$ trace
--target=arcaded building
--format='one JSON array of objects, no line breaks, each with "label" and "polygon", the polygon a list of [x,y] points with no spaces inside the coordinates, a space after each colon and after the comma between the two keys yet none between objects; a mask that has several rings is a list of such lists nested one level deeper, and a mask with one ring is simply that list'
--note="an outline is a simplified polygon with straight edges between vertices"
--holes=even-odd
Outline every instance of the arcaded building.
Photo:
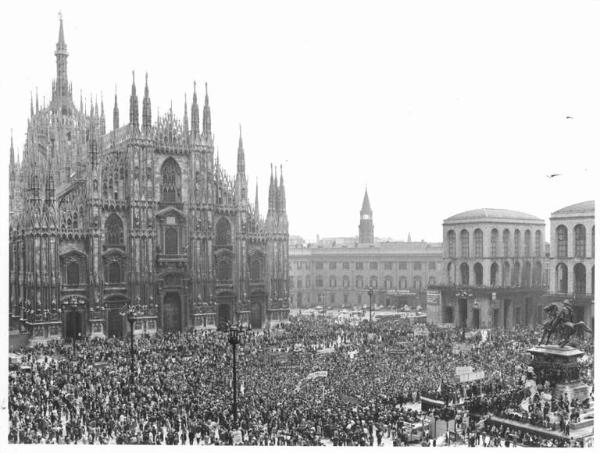
[{"label": "arcaded building", "polygon": [[574,313],[577,321],[583,320],[591,327],[594,323],[595,267],[595,204],[593,200],[579,203],[562,208],[552,213],[550,217],[550,234],[551,240],[550,265],[549,300],[561,300],[568,298],[573,301]]},{"label": "arcaded building", "polygon": [[326,308],[343,307],[361,308],[369,305],[368,287],[372,287],[374,291],[373,304],[391,308],[407,305],[425,307],[427,287],[440,283],[443,274],[442,267],[442,246],[438,243],[403,241],[378,241],[374,236],[373,213],[366,190],[360,213],[359,233],[357,237],[343,238],[329,238],[306,244],[302,241],[296,240],[289,250],[290,264],[290,282],[291,304],[297,308],[321,306]]},{"label": "arcaded building", "polygon": [[70,337],[122,337],[129,327],[122,314],[125,307],[135,307],[135,334],[210,328],[239,320],[260,328],[285,321],[288,315],[288,224],[283,176],[272,169],[266,218],[260,216],[257,193],[254,202],[250,203],[241,130],[237,152],[237,172],[231,178],[215,158],[208,91],[205,95],[201,119],[195,84],[189,120],[187,102],[183,103],[181,120],[170,108],[163,116],[153,118],[147,74],[140,110],[134,74],[126,119],[122,122],[116,93],[112,119],[112,130],[107,130],[103,101],[76,107],[67,69],[68,52],[61,20],[55,55],[57,70],[49,105],[32,104],[21,161],[15,159],[13,145],[10,152],[10,289],[8,306],[11,330],[25,332],[33,342]]},{"label": "arcaded building", "polygon": [[545,254],[545,224],[543,220],[532,215],[515,211],[500,209],[476,209],[455,215],[444,220],[443,224],[444,244],[444,283],[437,288],[441,292],[440,322],[468,328],[511,328],[517,325],[534,325],[544,319],[542,311],[547,284],[547,260]]}]

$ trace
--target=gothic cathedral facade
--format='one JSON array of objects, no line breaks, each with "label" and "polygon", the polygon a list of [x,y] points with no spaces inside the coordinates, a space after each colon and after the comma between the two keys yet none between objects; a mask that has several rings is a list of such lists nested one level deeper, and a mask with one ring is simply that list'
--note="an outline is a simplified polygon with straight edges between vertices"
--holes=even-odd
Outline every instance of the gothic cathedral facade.
[{"label": "gothic cathedral facade", "polygon": [[48,106],[31,101],[31,113],[21,160],[16,162],[11,138],[10,173],[10,330],[28,335],[30,343],[73,337],[122,337],[130,329],[124,314],[132,312],[134,334],[218,328],[234,321],[262,329],[288,320],[288,225],[283,177],[271,168],[267,217],[260,217],[257,192],[253,205],[249,202],[244,150],[240,131],[235,179],[228,176],[215,158],[208,93],[204,101],[201,130],[195,83],[189,125],[186,101],[182,121],[173,114],[172,108],[153,122],[147,75],[140,117],[134,76],[129,103],[129,123],[120,126],[116,93],[113,114],[113,130],[106,132],[103,101],[76,108],[67,74],[67,51],[61,18],[56,53],[57,76],[53,82],[51,100]]}]

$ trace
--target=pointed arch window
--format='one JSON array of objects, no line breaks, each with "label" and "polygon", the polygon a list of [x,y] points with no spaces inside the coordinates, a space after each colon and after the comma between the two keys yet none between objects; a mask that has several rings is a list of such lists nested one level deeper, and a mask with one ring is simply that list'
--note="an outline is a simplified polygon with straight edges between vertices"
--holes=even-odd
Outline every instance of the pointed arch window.
[{"label": "pointed arch window", "polygon": [[165,254],[170,255],[174,255],[178,254],[178,233],[176,228],[172,227],[168,227],[165,231]]},{"label": "pointed arch window", "polygon": [[231,227],[229,221],[223,217],[218,220],[216,227],[215,245],[220,246],[231,245],[232,241]]},{"label": "pointed arch window", "polygon": [[216,272],[218,281],[232,281],[232,275],[233,267],[231,259],[228,255],[220,258],[217,262],[217,266]]},{"label": "pointed arch window", "polygon": [[[250,267],[250,277],[251,281],[258,281],[262,280],[264,266],[262,257],[256,256],[251,260]],[[298,278],[298,288],[302,288],[302,280]]]},{"label": "pointed arch window", "polygon": [[80,280],[79,271],[79,263],[76,261],[71,261],[66,265],[67,283],[69,285],[79,285]]},{"label": "pointed arch window", "polygon": [[119,283],[122,281],[121,270],[121,266],[119,262],[117,261],[112,261],[108,266],[108,282],[111,283]]},{"label": "pointed arch window", "polygon": [[107,245],[124,245],[123,224],[120,218],[117,214],[111,214],[106,221],[105,226],[105,240]]},{"label": "pointed arch window", "polygon": [[162,196],[161,201],[168,203],[177,203],[181,202],[181,171],[178,164],[173,158],[168,158],[162,166],[161,174],[162,172],[162,191],[161,189]]}]

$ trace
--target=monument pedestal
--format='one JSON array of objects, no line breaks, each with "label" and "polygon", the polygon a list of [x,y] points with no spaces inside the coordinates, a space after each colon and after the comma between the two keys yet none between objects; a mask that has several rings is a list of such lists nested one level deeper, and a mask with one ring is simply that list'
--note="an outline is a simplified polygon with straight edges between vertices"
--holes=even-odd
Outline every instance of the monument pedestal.
[{"label": "monument pedestal", "polygon": [[579,373],[579,365],[577,360],[584,355],[583,351],[569,346],[561,347],[554,345],[540,345],[527,350],[532,356],[531,365],[535,371],[537,378],[537,382],[544,384],[547,380],[554,388],[553,396],[557,398],[566,394],[571,402],[574,397],[582,401],[589,397],[589,390],[587,385],[581,383]]},{"label": "monument pedestal", "polygon": [[573,401],[575,398],[582,402],[589,398],[589,388],[586,384],[580,383],[570,383],[566,384],[556,384],[553,394],[554,397],[557,398],[562,395],[563,397],[567,395],[569,402]]}]

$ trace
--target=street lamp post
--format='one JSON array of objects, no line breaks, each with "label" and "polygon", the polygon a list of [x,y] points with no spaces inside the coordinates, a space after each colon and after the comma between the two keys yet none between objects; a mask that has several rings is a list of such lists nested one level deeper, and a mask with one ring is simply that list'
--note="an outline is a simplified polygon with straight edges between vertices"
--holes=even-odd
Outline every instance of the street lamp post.
[{"label": "street lamp post", "polygon": [[134,378],[134,330],[133,328],[135,320],[133,310],[130,310],[127,315],[127,319],[129,323],[130,327],[130,371],[131,371],[130,375],[130,379],[133,384]]},{"label": "street lamp post", "polygon": [[[132,304],[128,304],[122,308],[120,314],[126,317],[130,327],[130,382],[133,383],[134,381],[134,362],[135,358],[134,343],[134,325],[136,314],[136,308]],[[139,309],[139,303],[138,306]]]},{"label": "street lamp post", "polygon": [[369,319],[371,325],[372,323],[372,298],[374,293],[374,289],[372,285],[369,285],[368,289],[369,301]]},{"label": "street lamp post", "polygon": [[[244,332],[244,330],[240,324],[235,324],[230,326],[228,338],[228,342],[232,345],[233,359],[232,357],[233,380],[232,378],[233,390],[233,407],[234,427],[237,427],[237,374],[236,351],[237,345],[241,343],[241,337]],[[250,327],[246,330],[249,331]]]}]

